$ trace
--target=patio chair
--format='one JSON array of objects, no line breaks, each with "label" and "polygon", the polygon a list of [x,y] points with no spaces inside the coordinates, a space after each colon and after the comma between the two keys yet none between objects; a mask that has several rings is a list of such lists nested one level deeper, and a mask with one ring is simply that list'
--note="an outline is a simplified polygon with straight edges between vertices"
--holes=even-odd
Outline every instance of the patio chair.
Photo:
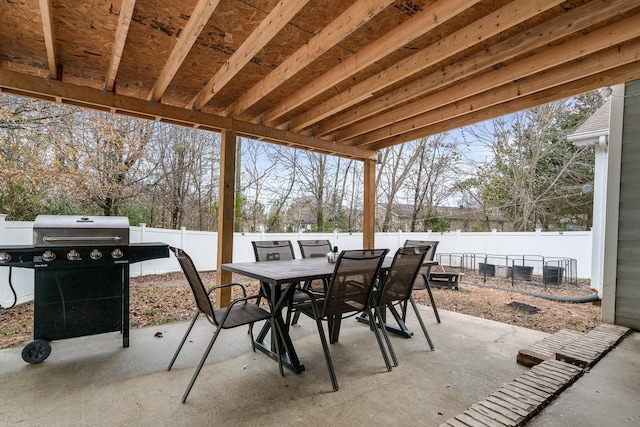
[{"label": "patio chair", "polygon": [[[317,258],[321,257],[324,258],[333,248],[329,240],[297,240],[303,258]],[[304,302],[307,296],[302,295],[298,292],[294,296],[294,308],[295,310],[295,303]],[[324,292],[324,289],[328,286],[329,280],[322,280],[322,289],[315,288],[314,291],[319,292]],[[293,316],[291,324],[297,324],[300,314],[296,311]],[[313,281],[309,281],[304,284],[303,289],[307,290],[312,289]]]},{"label": "patio chair", "polygon": [[[211,350],[221,330],[234,328],[248,324],[252,348],[255,352],[252,329],[254,323],[265,320],[271,323],[273,330],[276,330],[272,313],[264,309],[257,303],[248,303],[253,300],[259,301],[260,295],[247,296],[246,289],[241,284],[233,283],[214,286],[207,291],[192,260],[181,248],[169,247],[179,262],[193,293],[197,307],[189,326],[168,367],[170,371],[200,314],[205,314],[208,321],[215,327],[215,331],[182,398],[182,404],[185,402]],[[243,296],[233,300],[228,307],[216,310],[213,308],[209,295],[218,288],[234,287],[241,290]],[[280,370],[282,374],[282,364]]]},{"label": "patio chair", "polygon": [[[391,313],[400,327],[405,330],[406,312],[400,315],[394,306],[400,303],[404,307],[410,302],[431,350],[434,350],[434,346],[422,319],[418,308],[412,296],[413,284],[421,269],[423,261],[430,251],[431,246],[412,246],[400,248],[396,252],[391,266],[386,275],[382,276],[379,288],[373,292],[372,298],[374,302],[374,313],[379,325],[386,325],[386,320],[382,314],[387,310]],[[382,332],[390,352],[394,365],[398,365],[397,357],[387,334],[386,327],[382,327]]]},{"label": "patio chair", "polygon": [[[375,250],[351,250],[341,252],[337,260],[336,265],[325,294],[318,294],[310,290],[299,290],[308,295],[310,302],[298,305],[298,311],[315,320],[322,345],[327,366],[334,391],[339,389],[335,372],[323,326],[322,320],[328,321],[329,331],[331,342],[337,342],[340,324],[342,318],[365,312],[372,318],[370,300],[373,284],[377,280],[384,257],[388,253],[388,249],[377,249]],[[372,326],[388,371],[392,369],[389,359],[377,327]]]},{"label": "patio chair", "polygon": [[282,241],[252,241],[252,244],[256,261],[260,262],[264,261],[287,260],[295,259],[292,243],[288,240]]},{"label": "patio chair", "polygon": [[332,251],[332,246],[329,240],[297,240],[303,258],[325,257],[328,253]]},{"label": "patio chair", "polygon": [[[414,281],[413,290],[427,290],[430,301],[437,323],[441,323],[439,315],[429,282],[429,278],[431,269],[431,266],[425,266],[420,269],[421,282],[416,276],[416,281]],[[425,258],[426,261],[433,261],[435,256],[436,249],[440,241],[405,240],[404,247],[414,247],[429,246],[430,248]],[[406,303],[403,307],[403,317],[406,316]]]}]

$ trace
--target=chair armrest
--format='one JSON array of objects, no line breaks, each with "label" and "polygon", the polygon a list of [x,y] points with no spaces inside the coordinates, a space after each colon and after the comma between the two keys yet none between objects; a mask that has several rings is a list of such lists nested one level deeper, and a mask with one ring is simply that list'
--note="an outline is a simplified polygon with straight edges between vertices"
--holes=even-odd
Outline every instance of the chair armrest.
[{"label": "chair armrest", "polygon": [[229,287],[237,286],[241,288],[243,297],[247,296],[246,288],[242,284],[236,283],[228,283],[230,284],[215,285],[210,288],[207,292],[208,296],[209,295],[214,291],[217,289],[221,289]]}]

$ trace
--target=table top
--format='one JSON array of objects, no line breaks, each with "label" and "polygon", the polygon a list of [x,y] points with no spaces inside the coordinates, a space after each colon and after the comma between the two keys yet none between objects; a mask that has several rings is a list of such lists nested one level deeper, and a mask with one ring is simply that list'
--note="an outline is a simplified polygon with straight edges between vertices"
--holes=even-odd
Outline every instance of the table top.
[{"label": "table top", "polygon": [[[256,262],[232,263],[222,264],[221,269],[253,278],[275,285],[288,284],[294,282],[304,282],[309,280],[330,278],[335,268],[336,264],[327,262],[325,257],[317,258],[305,258],[299,259]],[[393,261],[393,257],[385,257],[381,268],[384,270],[389,269]],[[425,261],[424,265],[437,265],[437,261]]]}]

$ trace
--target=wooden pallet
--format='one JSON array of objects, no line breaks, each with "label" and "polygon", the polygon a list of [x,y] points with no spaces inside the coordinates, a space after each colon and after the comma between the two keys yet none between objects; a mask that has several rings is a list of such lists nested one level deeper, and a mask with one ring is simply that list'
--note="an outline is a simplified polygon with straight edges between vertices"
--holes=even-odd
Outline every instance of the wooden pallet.
[{"label": "wooden pallet", "polygon": [[582,368],[589,368],[592,366],[614,347],[627,335],[632,331],[629,328],[607,324],[603,324],[588,332],[579,339],[574,341],[556,352],[555,359],[573,364]]},{"label": "wooden pallet", "polygon": [[584,334],[576,331],[563,329],[523,349],[519,350],[517,357],[517,363],[529,367],[534,366],[548,359],[555,359],[556,353],[584,335]]},{"label": "wooden pallet", "polygon": [[584,370],[571,364],[550,359],[542,362],[510,383],[505,385],[482,401],[474,404],[467,410],[444,423],[440,427],[451,427],[522,426],[583,374]]},{"label": "wooden pallet", "polygon": [[585,334],[567,330],[563,330],[534,344],[518,352],[518,363],[533,367],[510,383],[505,385],[486,399],[472,405],[465,411],[448,420],[440,427],[451,427],[522,426],[581,376],[627,335],[632,331],[628,328],[613,325],[603,324]]}]

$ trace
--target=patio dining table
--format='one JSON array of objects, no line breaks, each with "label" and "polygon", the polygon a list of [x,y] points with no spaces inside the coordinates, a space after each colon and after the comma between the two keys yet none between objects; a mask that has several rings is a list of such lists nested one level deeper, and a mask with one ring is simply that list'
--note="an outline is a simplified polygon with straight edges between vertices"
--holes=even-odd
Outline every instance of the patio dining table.
[{"label": "patio dining table", "polygon": [[[324,258],[303,258],[290,260],[277,260],[265,262],[253,262],[231,263],[222,264],[221,269],[259,280],[265,288],[265,291],[271,300],[275,316],[275,322],[282,338],[280,356],[284,366],[296,373],[300,373],[305,370],[304,365],[300,362],[290,337],[288,327],[282,313],[283,308],[287,306],[293,297],[296,284],[319,279],[330,279],[336,264],[330,263]],[[266,332],[261,332],[255,340],[256,348],[270,357],[277,361],[277,353],[270,342],[264,340]],[[394,257],[386,257],[381,267],[381,272],[386,272],[391,266]],[[426,265],[437,264],[433,261],[425,261]],[[412,332],[405,335],[411,336]]]}]

